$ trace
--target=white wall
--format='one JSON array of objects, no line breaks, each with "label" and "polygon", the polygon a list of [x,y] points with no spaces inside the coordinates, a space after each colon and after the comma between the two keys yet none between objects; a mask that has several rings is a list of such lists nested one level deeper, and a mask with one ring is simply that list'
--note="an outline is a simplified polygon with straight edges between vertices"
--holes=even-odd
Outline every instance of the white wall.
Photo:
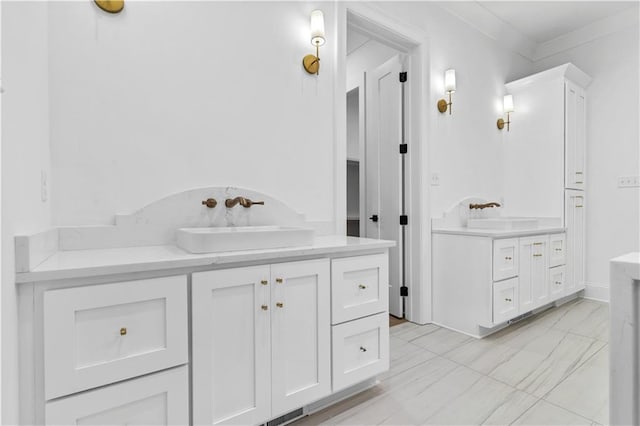
[{"label": "white wall", "polygon": [[609,273],[609,259],[633,251],[640,251],[640,200],[638,188],[617,188],[617,177],[639,175],[640,141],[638,120],[639,114],[639,36],[638,25],[622,30],[534,63],[534,71],[541,71],[570,61],[591,76],[593,80],[587,91],[587,190],[586,279],[589,285],[587,295],[608,299]]},{"label": "white wall", "polygon": [[399,53],[399,52],[392,48],[375,40],[371,39],[347,55],[346,68],[346,82],[347,92],[361,84],[364,72],[371,71]]},{"label": "white wall", "polygon": [[13,236],[18,233],[31,233],[47,228],[50,224],[50,203],[41,201],[41,170],[50,175],[49,156],[49,107],[47,85],[48,78],[47,49],[47,4],[43,2],[2,2],[2,80],[4,91],[2,95],[2,243],[2,282],[1,291],[2,313],[2,424],[18,424],[18,364],[17,339],[17,308],[15,278]]},{"label": "white wall", "polygon": [[[530,61],[503,48],[492,40],[434,4],[427,2],[387,2],[375,4],[384,12],[425,32],[429,39],[429,59],[431,76],[428,107],[430,128],[428,130],[429,170],[440,174],[440,185],[431,187],[431,211],[433,216],[439,216],[454,203],[464,197],[474,195],[497,199],[502,195],[502,147],[505,142],[503,133],[496,129],[495,122],[502,112],[500,108],[505,83],[529,74],[531,69]],[[437,111],[436,102],[444,96],[444,71],[449,68],[455,68],[457,78],[457,90],[453,95],[453,112],[442,114]]]},{"label": "white wall", "polygon": [[[334,68],[334,5],[299,2],[128,2],[122,14],[107,15],[88,2],[52,2],[49,26],[52,166],[55,179],[53,189],[53,220],[56,225],[108,224],[116,213],[126,213],[166,195],[191,188],[216,185],[241,186],[265,192],[306,214],[308,221],[332,222],[334,218],[333,82]],[[318,6],[324,10],[328,41],[321,49],[320,76],[306,74],[301,66],[302,56],[314,52],[309,40],[309,13]]]}]

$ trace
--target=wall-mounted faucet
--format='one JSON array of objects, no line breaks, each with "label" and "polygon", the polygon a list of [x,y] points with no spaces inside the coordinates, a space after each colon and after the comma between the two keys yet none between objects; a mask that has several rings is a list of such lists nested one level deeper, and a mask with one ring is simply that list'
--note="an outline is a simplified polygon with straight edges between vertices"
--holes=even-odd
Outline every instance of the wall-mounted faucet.
[{"label": "wall-mounted faucet", "polygon": [[502,206],[498,203],[496,202],[488,202],[490,203],[480,204],[475,204],[473,203],[469,205],[469,208],[472,209],[482,209],[490,207],[498,207]]},{"label": "wall-mounted faucet", "polygon": [[225,204],[226,208],[231,208],[239,204],[244,207],[247,208],[251,207],[253,205],[264,205],[264,201],[253,201],[247,198],[241,196],[231,199],[226,199]]}]

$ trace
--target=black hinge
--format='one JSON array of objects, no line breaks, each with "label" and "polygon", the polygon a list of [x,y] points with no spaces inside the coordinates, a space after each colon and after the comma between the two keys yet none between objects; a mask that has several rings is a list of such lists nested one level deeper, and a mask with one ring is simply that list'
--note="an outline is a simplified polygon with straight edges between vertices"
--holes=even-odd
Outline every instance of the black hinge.
[{"label": "black hinge", "polygon": [[400,289],[400,295],[403,296],[408,296],[408,287],[406,286],[401,286]]},{"label": "black hinge", "polygon": [[400,218],[400,225],[407,225],[408,223],[408,216],[406,215],[401,215]]},{"label": "black hinge", "polygon": [[407,153],[408,147],[406,143],[404,144],[400,144],[399,147],[400,148],[399,150],[400,154],[405,154]]},{"label": "black hinge", "polygon": [[407,81],[407,72],[400,72],[399,75],[399,81],[403,83]]}]

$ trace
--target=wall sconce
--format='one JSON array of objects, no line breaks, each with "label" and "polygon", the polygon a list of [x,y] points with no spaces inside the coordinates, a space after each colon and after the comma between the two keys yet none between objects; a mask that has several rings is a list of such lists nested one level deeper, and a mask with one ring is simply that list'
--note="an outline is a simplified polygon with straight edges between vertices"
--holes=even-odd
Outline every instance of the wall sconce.
[{"label": "wall sconce", "polygon": [[452,104],[451,95],[456,89],[456,77],[454,69],[449,69],[445,71],[445,92],[448,93],[448,102],[444,99],[440,99],[437,104],[438,111],[442,113],[446,112],[448,108],[451,115],[451,108]]},{"label": "wall sconce", "polygon": [[95,4],[101,9],[109,13],[118,13],[122,11],[124,7],[124,0],[94,0]]},{"label": "wall sconce", "polygon": [[509,131],[510,125],[510,113],[515,111],[514,110],[513,95],[505,95],[503,101],[503,109],[507,116],[507,121],[504,121],[501,117],[497,121],[497,125],[498,129],[503,130],[505,123],[507,126],[507,131]]},{"label": "wall sconce", "polygon": [[319,75],[319,67],[320,63],[319,52],[319,47],[325,43],[324,17],[322,10],[313,10],[310,18],[311,40],[311,44],[316,47],[316,55],[308,54],[303,59],[303,65],[305,70],[309,73]]}]

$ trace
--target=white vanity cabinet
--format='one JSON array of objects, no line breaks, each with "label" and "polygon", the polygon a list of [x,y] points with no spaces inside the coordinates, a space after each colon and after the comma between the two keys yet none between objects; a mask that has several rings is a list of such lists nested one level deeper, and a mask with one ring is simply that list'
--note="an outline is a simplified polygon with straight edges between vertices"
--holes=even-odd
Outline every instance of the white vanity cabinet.
[{"label": "white vanity cabinet", "polygon": [[551,228],[545,233],[536,234],[531,231],[522,236],[505,236],[489,232],[484,235],[473,235],[461,230],[434,232],[432,240],[433,272],[433,301],[434,323],[476,337],[483,337],[496,331],[507,322],[577,291],[565,289],[565,234],[557,228]]},{"label": "white vanity cabinet", "polygon": [[194,273],[192,278],[193,344],[193,419],[195,424],[257,424],[324,397],[331,393],[329,304],[330,296],[330,266],[328,258],[310,261],[296,262]]}]

